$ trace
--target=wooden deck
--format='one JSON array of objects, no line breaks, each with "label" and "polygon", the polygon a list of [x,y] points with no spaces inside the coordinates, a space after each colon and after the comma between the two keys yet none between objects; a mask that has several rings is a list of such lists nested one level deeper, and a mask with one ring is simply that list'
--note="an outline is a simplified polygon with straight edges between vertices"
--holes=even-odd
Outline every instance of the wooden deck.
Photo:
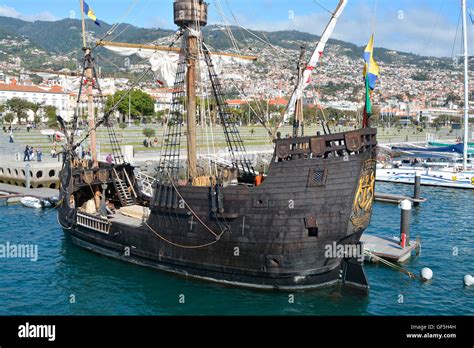
[{"label": "wooden deck", "polygon": [[377,256],[388,260],[401,263],[409,259],[412,252],[418,248],[419,244],[417,241],[413,240],[410,241],[410,245],[404,248],[399,245],[399,239],[392,239],[384,237],[380,237],[368,234],[363,234],[360,240],[364,243],[364,250],[368,251]]}]

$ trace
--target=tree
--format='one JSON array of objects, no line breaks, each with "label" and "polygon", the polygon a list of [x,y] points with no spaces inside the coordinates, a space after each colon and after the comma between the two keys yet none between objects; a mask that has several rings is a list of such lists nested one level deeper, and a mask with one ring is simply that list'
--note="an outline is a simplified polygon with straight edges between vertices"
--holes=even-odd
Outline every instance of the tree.
[{"label": "tree", "polygon": [[143,135],[149,139],[155,136],[156,132],[155,133],[155,129],[151,128],[144,128],[143,131]]},{"label": "tree", "polygon": [[22,123],[22,119],[26,119],[28,116],[27,112],[30,110],[31,103],[23,99],[15,97],[7,101],[7,108],[15,114],[18,119],[19,124],[21,125]]},{"label": "tree", "polygon": [[130,92],[130,97],[127,93],[127,91],[123,90],[118,91],[112,96],[108,96],[105,107],[105,113],[109,112],[116,103],[123,97],[124,97],[118,106],[117,109],[122,116],[122,122],[125,122],[130,110],[131,118],[135,118],[139,116],[150,116],[154,115],[154,101],[152,97],[146,93],[138,89],[135,89]]},{"label": "tree", "polygon": [[41,119],[38,114],[38,111],[42,109],[43,108],[43,104],[39,103],[30,103],[29,108],[34,114],[34,122],[37,124],[41,122]]},{"label": "tree", "polygon": [[12,113],[7,113],[3,118],[3,120],[4,122],[9,124],[11,126],[14,119],[14,114]]},{"label": "tree", "polygon": [[53,128],[58,126],[57,116],[57,112],[56,107],[49,105],[48,105],[44,107],[45,117],[46,115],[48,127],[52,127]]},{"label": "tree", "polygon": [[4,104],[0,104],[0,113],[4,113],[6,110],[6,105]]},{"label": "tree", "polygon": [[120,123],[119,123],[118,127],[119,125],[119,127],[122,131],[122,138],[126,137],[124,135],[124,129],[127,128],[127,124],[123,122],[122,122]]},{"label": "tree", "polygon": [[447,95],[444,106],[445,105],[446,106],[450,103],[459,103],[461,101],[461,97],[458,95],[454,93],[451,92]]}]

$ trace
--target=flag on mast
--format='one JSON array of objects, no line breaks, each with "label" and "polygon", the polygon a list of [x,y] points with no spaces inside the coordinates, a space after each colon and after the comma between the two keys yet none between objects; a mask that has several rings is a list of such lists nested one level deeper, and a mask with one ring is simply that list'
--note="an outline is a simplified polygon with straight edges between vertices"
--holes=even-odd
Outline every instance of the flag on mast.
[{"label": "flag on mast", "polygon": [[84,1],[83,2],[83,8],[84,14],[86,14],[90,19],[94,21],[96,25],[100,26],[100,22],[98,21],[96,16],[92,8]]},{"label": "flag on mast", "polygon": [[363,75],[365,80],[366,96],[364,112],[363,127],[368,127],[368,118],[372,112],[371,99],[370,100],[371,91],[375,88],[375,84],[379,76],[380,72],[379,66],[374,59],[373,54],[374,38],[373,33],[364,51],[363,57],[365,61],[365,67],[364,65]]}]

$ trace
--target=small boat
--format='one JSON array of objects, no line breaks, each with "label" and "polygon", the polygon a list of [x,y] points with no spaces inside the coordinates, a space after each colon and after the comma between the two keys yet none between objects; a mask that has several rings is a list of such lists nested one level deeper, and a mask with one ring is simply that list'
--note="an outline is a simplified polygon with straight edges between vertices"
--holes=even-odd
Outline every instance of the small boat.
[{"label": "small boat", "polygon": [[52,205],[50,201],[46,199],[40,199],[35,197],[31,197],[27,196],[28,197],[24,197],[21,199],[21,203],[26,207],[38,209],[47,208],[51,207]]}]

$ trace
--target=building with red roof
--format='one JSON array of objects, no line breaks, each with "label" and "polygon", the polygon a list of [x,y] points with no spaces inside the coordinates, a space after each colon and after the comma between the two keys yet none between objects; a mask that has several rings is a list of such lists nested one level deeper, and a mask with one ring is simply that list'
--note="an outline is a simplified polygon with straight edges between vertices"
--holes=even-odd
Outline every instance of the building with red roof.
[{"label": "building with red roof", "polygon": [[[69,121],[71,114],[69,111],[69,94],[65,92],[61,86],[55,85],[51,87],[40,87],[36,85],[32,85],[31,83],[23,84],[18,83],[16,79],[12,79],[9,84],[1,83],[0,81],[0,103],[4,103],[13,98],[18,98],[26,100],[32,103],[38,103],[44,105],[48,105],[56,107],[58,115]],[[34,115],[31,111],[28,118],[32,120]]]}]

